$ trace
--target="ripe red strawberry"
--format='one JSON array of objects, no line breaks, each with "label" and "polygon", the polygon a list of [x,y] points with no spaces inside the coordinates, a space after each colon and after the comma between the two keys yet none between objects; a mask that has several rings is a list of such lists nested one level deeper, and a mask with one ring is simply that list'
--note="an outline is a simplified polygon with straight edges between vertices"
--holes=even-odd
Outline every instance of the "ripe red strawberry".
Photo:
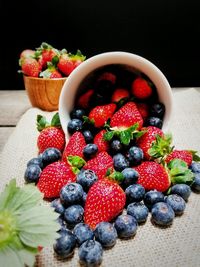
[{"label": "ripe red strawberry", "polygon": [[144,121],[149,115],[149,106],[145,103],[136,103],[136,105],[138,109],[138,110],[140,113]]},{"label": "ripe red strawberry", "polygon": [[90,99],[94,92],[94,91],[93,89],[89,89],[89,90],[80,96],[78,100],[77,105],[82,108],[86,108],[85,109],[89,107],[89,103]]},{"label": "ripe red strawberry", "polygon": [[121,99],[128,98],[130,95],[129,91],[127,89],[121,88],[117,88],[114,92],[111,99],[113,101],[111,102],[116,102],[116,103],[120,101]]},{"label": "ripe red strawberry", "polygon": [[89,114],[89,118],[90,120],[94,120],[94,125],[97,127],[103,127],[106,121],[110,118],[111,118],[116,109],[116,104],[112,103],[112,104],[103,105],[94,107],[90,112]]},{"label": "ripe red strawberry", "polygon": [[121,213],[125,205],[126,199],[125,193],[124,192],[120,186],[114,181],[107,178],[106,178],[99,180],[93,184],[88,193],[85,205],[84,216],[84,220],[86,224],[87,224],[93,229],[95,228],[97,224],[104,221],[109,222],[113,219],[119,214]]},{"label": "ripe red strawberry", "polygon": [[75,55],[71,54],[69,54],[65,51],[62,53],[59,59],[58,65],[57,65],[59,70],[64,74],[64,75],[69,76],[70,73],[80,64],[85,60],[85,55],[84,57],[79,49]]},{"label": "ripe red strawberry", "polygon": [[138,182],[140,184],[147,190],[151,190],[155,189],[162,192],[166,191],[169,187],[171,183],[170,180],[169,176],[163,165],[156,163],[158,162],[150,161],[144,161],[144,162],[139,165],[140,166],[135,167],[135,170],[139,173],[139,177]]},{"label": "ripe red strawberry", "polygon": [[173,151],[166,157],[165,162],[168,163],[172,160],[174,159],[178,159],[182,160],[186,162],[188,166],[190,166],[192,162],[193,158],[193,156],[191,152],[186,150],[175,150]]},{"label": "ripe red strawberry", "polygon": [[53,147],[58,149],[61,151],[63,151],[65,144],[65,135],[61,127],[58,113],[56,113],[53,117],[51,121],[51,123],[48,123],[45,117],[40,115],[37,116],[37,128],[40,133],[37,139],[37,144],[39,151],[39,153],[41,153],[46,149],[50,147]]},{"label": "ripe red strawberry", "polygon": [[28,58],[22,58],[20,61],[21,69],[23,74],[31,77],[38,77],[41,70],[41,66],[40,65],[37,61],[37,60],[31,57],[26,57]]},{"label": "ripe red strawberry", "polygon": [[26,49],[22,51],[20,55],[20,59],[32,57],[33,59],[35,56],[35,51],[30,49]]},{"label": "ripe red strawberry", "polygon": [[136,104],[133,102],[128,102],[117,111],[112,117],[110,123],[111,128],[115,127],[119,130],[124,130],[128,128],[136,123],[138,123],[138,129],[142,129],[141,128],[143,124],[143,120],[142,117],[137,108]]},{"label": "ripe red strawberry", "polygon": [[103,73],[99,76],[98,81],[104,80],[108,80],[109,81],[113,84],[117,83],[116,82],[116,75],[110,72],[105,72]]},{"label": "ripe red strawberry", "polygon": [[[43,42],[39,48],[38,47],[36,53],[37,57],[38,57],[43,69],[46,68],[48,62],[52,62],[53,58],[55,57],[59,57],[59,51],[47,43]],[[58,61],[58,58],[57,59]]]},{"label": "ripe red strawberry", "polygon": [[141,129],[147,132],[145,133],[137,140],[137,145],[142,149],[144,154],[144,158],[147,160],[149,160],[151,159],[150,150],[152,146],[152,145],[156,140],[157,135],[161,136],[159,137],[164,137],[164,134],[162,130],[156,127],[152,126],[147,126],[149,127],[145,127]]},{"label": "ripe red strawberry", "polygon": [[101,151],[103,152],[98,153],[95,157],[87,161],[87,162],[83,168],[85,169],[89,169],[94,171],[98,177],[98,179],[100,179],[104,178],[108,169],[113,169],[113,162],[112,157],[105,151]]},{"label": "ripe red strawberry", "polygon": [[96,144],[98,148],[98,152],[104,151],[108,151],[109,149],[109,142],[104,140],[104,133],[106,133],[106,130],[102,129],[104,130],[102,130],[96,134],[96,136],[94,138],[94,144]]},{"label": "ripe red strawberry", "polygon": [[78,156],[82,158],[83,158],[83,150],[86,145],[85,139],[82,133],[80,132],[75,132],[70,138],[64,150],[62,158],[65,162],[66,161],[68,156]]},{"label": "ripe red strawberry", "polygon": [[54,78],[62,78],[62,75],[61,74],[50,61],[49,63],[48,61],[47,65],[47,69],[46,69],[42,72],[40,73],[40,77],[53,79]]},{"label": "ripe red strawberry", "polygon": [[144,79],[139,77],[137,78],[133,81],[131,90],[133,95],[137,98],[140,99],[145,99],[149,98],[152,94],[153,92],[151,87],[147,81]]},{"label": "ripe red strawberry", "polygon": [[76,176],[73,172],[70,165],[69,165],[64,162],[55,162],[51,164],[44,168],[40,176],[39,180],[37,184],[38,189],[44,194],[44,198],[55,198],[59,197],[60,191],[63,186],[71,182],[75,182],[76,180]]}]

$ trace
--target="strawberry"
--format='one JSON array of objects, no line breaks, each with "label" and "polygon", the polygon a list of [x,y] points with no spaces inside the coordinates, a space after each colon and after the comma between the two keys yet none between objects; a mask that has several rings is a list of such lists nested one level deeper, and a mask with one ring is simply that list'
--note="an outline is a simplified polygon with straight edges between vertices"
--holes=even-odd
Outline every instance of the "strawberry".
[{"label": "strawberry", "polygon": [[80,96],[77,103],[78,106],[85,109],[89,107],[89,103],[90,99],[94,92],[94,91],[93,89],[89,89],[89,90]]},{"label": "strawberry", "polygon": [[166,157],[165,162],[168,164],[171,160],[175,159],[179,159],[182,160],[186,162],[188,166],[190,166],[193,160],[193,156],[191,151],[185,150],[174,150]]},{"label": "strawberry", "polygon": [[106,178],[96,181],[89,190],[86,200],[84,212],[84,220],[86,224],[87,224],[93,229],[95,228],[97,224],[104,221],[109,222],[122,212],[123,208],[124,208],[126,200],[126,197],[124,192],[120,186],[114,181],[107,178]]},{"label": "strawberry", "polygon": [[37,139],[37,144],[39,151],[39,153],[41,153],[46,149],[50,147],[53,147],[58,149],[61,151],[63,151],[65,144],[65,135],[61,127],[59,116],[59,115],[57,112],[53,117],[51,121],[51,123],[47,122],[46,118],[40,115],[37,116],[37,128],[40,133]]},{"label": "strawberry", "polygon": [[83,158],[83,150],[86,145],[85,139],[82,133],[80,132],[75,132],[70,138],[64,150],[62,159],[65,161],[66,161],[68,156],[78,156],[82,158]]},{"label": "strawberry", "polygon": [[111,82],[113,84],[117,83],[116,82],[116,75],[110,72],[105,72],[101,74],[98,79],[98,82],[102,80],[106,80]]},{"label": "strawberry", "polygon": [[143,120],[142,117],[137,108],[136,104],[133,102],[128,102],[117,111],[112,117],[110,123],[110,125],[113,129],[114,127],[117,128],[119,130],[124,130],[128,128],[136,123],[138,123],[138,129],[142,129],[141,128],[143,124]]},{"label": "strawberry", "polygon": [[139,77],[137,78],[133,81],[131,89],[132,93],[136,98],[141,99],[146,99],[150,97],[152,95],[153,91],[151,87],[147,81],[144,79]]},{"label": "strawberry", "polygon": [[31,58],[29,57],[34,58],[35,58],[35,51],[30,49],[26,49],[22,51],[20,55],[20,59],[27,58]]},{"label": "strawberry", "polygon": [[62,75],[61,74],[51,62],[47,62],[47,69],[46,69],[42,72],[40,73],[40,77],[53,79],[54,78],[62,78]]},{"label": "strawberry", "polygon": [[139,176],[138,183],[142,185],[145,189],[146,190],[153,190],[155,189],[162,192],[166,191],[169,187],[171,183],[170,180],[169,176],[165,168],[160,164],[156,162],[152,161],[145,161],[138,166],[134,168],[139,174]]},{"label": "strawberry", "polygon": [[130,95],[128,90],[123,88],[117,88],[113,93],[111,98],[112,102],[115,102],[116,103],[125,98],[129,98]]},{"label": "strawberry", "polygon": [[106,130],[102,129],[104,130],[102,130],[95,135],[94,140],[94,144],[96,144],[98,148],[98,152],[104,151],[108,151],[109,149],[109,142],[105,140],[104,139],[104,135],[106,132]]},{"label": "strawberry", "polygon": [[144,121],[149,115],[149,106],[145,103],[136,103],[136,105],[138,109],[138,110],[140,113]]},{"label": "strawberry", "polygon": [[25,59],[25,57],[21,59],[20,62],[21,69],[23,74],[31,77],[38,77],[41,70],[41,66],[40,65],[37,61],[37,60],[31,57],[26,57]]},{"label": "strawberry", "polygon": [[105,151],[101,151],[103,152],[98,153],[95,157],[87,161],[87,162],[83,168],[85,169],[89,169],[94,171],[98,177],[98,179],[100,179],[104,178],[108,169],[113,169],[113,162],[112,157]]},{"label": "strawberry", "polygon": [[69,76],[70,73],[80,64],[85,60],[85,56],[83,56],[80,50],[77,50],[77,53],[74,55],[70,53],[69,54],[64,50],[65,51],[61,52],[61,56],[60,56],[58,64],[58,68],[64,75]]},{"label": "strawberry", "polygon": [[37,184],[38,189],[44,194],[44,198],[55,198],[59,197],[60,191],[63,186],[71,182],[75,182],[76,180],[76,176],[73,172],[71,166],[63,162],[58,161],[48,165],[48,166],[44,168],[40,176],[39,180]]},{"label": "strawberry", "polygon": [[107,120],[111,118],[116,109],[116,104],[112,103],[111,104],[103,105],[94,107],[90,112],[89,115],[89,119],[92,121],[94,121],[94,124],[97,128],[102,127],[103,127]]},{"label": "strawberry", "polygon": [[45,69],[47,65],[48,62],[52,62],[55,57],[58,62],[59,52],[59,51],[47,43],[43,42],[39,48],[38,47],[36,51],[36,55],[39,59],[40,57],[40,62],[41,64],[43,69]]}]

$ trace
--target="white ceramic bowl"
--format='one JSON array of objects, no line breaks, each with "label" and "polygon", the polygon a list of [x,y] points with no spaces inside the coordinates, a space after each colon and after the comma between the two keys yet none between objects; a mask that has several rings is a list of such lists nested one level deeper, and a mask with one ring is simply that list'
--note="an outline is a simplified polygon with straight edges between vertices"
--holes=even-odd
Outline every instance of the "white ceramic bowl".
[{"label": "white ceramic bowl", "polygon": [[70,118],[69,114],[73,107],[77,91],[80,87],[81,83],[93,72],[101,67],[113,64],[122,65],[128,66],[129,69],[135,69],[143,73],[152,81],[155,86],[157,90],[160,102],[164,104],[166,109],[164,118],[163,123],[163,131],[166,131],[172,114],[172,93],[171,88],[166,78],[162,72],[152,63],[148,60],[138,55],[126,52],[107,52],[105,53],[99,54],[88,59],[78,66],[70,75],[67,80],[64,84],[62,88],[59,100],[59,113],[62,127],[65,133],[67,138],[69,137],[67,129],[67,125]]}]

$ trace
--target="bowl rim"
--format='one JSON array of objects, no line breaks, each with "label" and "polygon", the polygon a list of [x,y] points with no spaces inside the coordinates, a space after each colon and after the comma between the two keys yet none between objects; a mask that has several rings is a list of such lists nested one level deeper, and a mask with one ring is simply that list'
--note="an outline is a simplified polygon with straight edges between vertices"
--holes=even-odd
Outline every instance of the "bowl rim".
[{"label": "bowl rim", "polygon": [[[75,69],[73,71],[65,82],[62,88],[59,99],[59,112],[61,124],[62,127],[67,139],[69,136],[67,129],[67,123],[69,119],[69,112],[72,108],[72,103],[74,103],[76,91],[80,84],[84,79],[88,75],[92,72],[101,67],[112,64],[116,64],[127,65],[136,69],[148,76],[148,77],[154,84],[158,91],[163,87],[161,101],[162,103],[164,98],[168,105],[165,114],[165,118],[163,122],[162,130],[164,131],[168,130],[168,126],[172,115],[173,105],[173,99],[172,92],[171,88],[167,79],[161,70],[157,66],[147,59],[139,55],[133,53],[121,51],[114,51],[110,52],[106,52],[95,55],[87,59],[83,62]],[[70,104],[68,100],[69,96],[69,88],[70,90],[70,96],[72,100]],[[66,100],[68,101],[68,105],[66,105]]]},{"label": "bowl rim", "polygon": [[37,77],[33,77],[25,75],[23,75],[23,78],[26,79],[33,80],[37,80],[42,81],[40,80],[49,81],[56,81],[61,80],[65,80],[69,77],[54,78],[47,78]]}]

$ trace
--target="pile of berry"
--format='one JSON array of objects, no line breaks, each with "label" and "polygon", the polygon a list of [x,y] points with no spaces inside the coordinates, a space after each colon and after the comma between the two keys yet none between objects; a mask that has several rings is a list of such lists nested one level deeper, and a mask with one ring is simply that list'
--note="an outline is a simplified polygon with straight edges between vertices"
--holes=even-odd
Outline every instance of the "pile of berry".
[{"label": "pile of berry", "polygon": [[85,55],[84,57],[79,49],[76,54],[68,53],[66,49],[59,50],[55,48],[51,45],[47,43],[43,42],[39,47],[34,50],[30,49],[26,49],[21,52],[19,61],[19,65],[21,68],[20,72],[27,76],[33,77],[50,78],[50,79],[57,78],[68,77],[71,72],[80,64],[85,60]]},{"label": "pile of berry", "polygon": [[196,162],[200,160],[195,151],[175,149],[171,144],[171,135],[164,134],[162,130],[162,124],[165,112],[165,106],[159,102],[154,86],[147,78],[142,75],[129,74],[129,79],[124,75],[127,87],[115,72],[104,72],[98,74],[91,85],[93,89],[85,87],[79,94],[68,125],[70,137],[67,143],[65,143],[65,136],[61,127],[58,112],[54,115],[50,123],[46,121],[45,117],[38,115],[37,124],[40,133],[37,140],[39,155],[28,162],[25,174],[25,181],[35,183],[46,199],[51,200],[51,204],[55,211],[60,214],[59,220],[60,226],[60,237],[54,245],[54,250],[57,256],[63,259],[72,255],[76,246],[78,246],[80,262],[88,266],[97,266],[102,262],[103,248],[110,248],[115,245],[117,238],[130,238],[135,235],[139,224],[144,223],[151,214],[152,222],[161,226],[170,226],[176,216],[183,214],[187,202],[192,190],[200,193],[200,163]]}]

